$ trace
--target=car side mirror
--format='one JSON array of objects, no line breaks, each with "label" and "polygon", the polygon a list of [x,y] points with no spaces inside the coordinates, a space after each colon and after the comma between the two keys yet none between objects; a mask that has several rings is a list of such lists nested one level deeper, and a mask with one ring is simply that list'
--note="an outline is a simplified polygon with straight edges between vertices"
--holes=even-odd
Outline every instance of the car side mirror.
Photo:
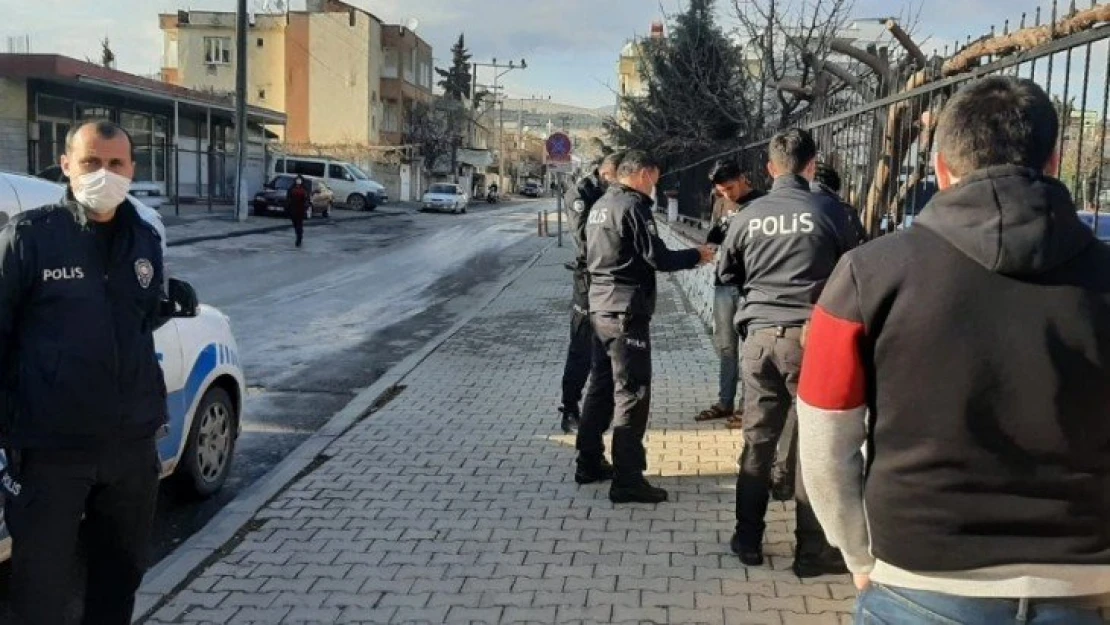
[{"label": "car side mirror", "polygon": [[168,302],[172,308],[171,316],[179,318],[191,318],[197,316],[199,304],[196,292],[192,285],[182,280],[171,278],[168,281],[167,292]]}]

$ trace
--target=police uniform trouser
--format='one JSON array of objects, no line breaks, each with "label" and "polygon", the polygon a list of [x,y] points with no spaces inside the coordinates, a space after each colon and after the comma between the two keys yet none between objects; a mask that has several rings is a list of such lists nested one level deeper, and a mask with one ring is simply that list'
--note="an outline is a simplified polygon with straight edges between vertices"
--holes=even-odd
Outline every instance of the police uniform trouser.
[{"label": "police uniform trouser", "polygon": [[[740,457],[736,505],[737,531],[741,545],[747,548],[757,548],[761,546],[766,525],[764,519],[768,507],[770,479],[778,445],[789,421],[796,421],[795,403],[802,359],[801,328],[769,328],[750,331],[741,350],[743,375],[746,388],[746,404],[743,427],[744,447]],[[812,510],[799,472],[795,470],[796,534],[798,553],[820,555],[828,545],[823,532]],[[797,448],[793,439],[788,446]]]},{"label": "police uniform trouser", "polygon": [[570,327],[570,336],[562,382],[562,410],[577,413],[587,379],[590,372],[593,348],[593,331],[588,311],[588,276],[584,270],[574,270],[574,293]]},{"label": "police uniform trouser", "polygon": [[613,428],[612,453],[616,484],[634,485],[640,483],[647,462],[643,442],[650,409],[652,367],[651,359],[650,317],[605,313],[591,313],[591,320],[595,331],[593,365],[577,439],[579,462],[588,464],[601,461],[604,450],[602,435],[611,423]]},{"label": "police uniform trouser", "polygon": [[79,536],[87,558],[87,581],[84,585],[83,623],[90,625],[125,625],[131,622],[135,594],[146,570],[160,471],[154,439],[131,442],[114,442],[98,452],[49,451],[23,450],[13,454],[14,473],[22,488],[19,498],[5,502],[6,521],[12,537],[11,605],[23,625],[55,625],[71,622],[67,616],[81,587],[75,575]]}]

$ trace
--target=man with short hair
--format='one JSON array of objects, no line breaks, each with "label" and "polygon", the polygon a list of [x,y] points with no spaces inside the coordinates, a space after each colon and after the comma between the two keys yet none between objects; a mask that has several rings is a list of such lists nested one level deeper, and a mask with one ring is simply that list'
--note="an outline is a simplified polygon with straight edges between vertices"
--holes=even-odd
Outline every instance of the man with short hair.
[{"label": "man with short hair", "polygon": [[1068,189],[1057,179],[1059,123],[1052,99],[1032,81],[999,75],[971,83],[950,99],[939,120],[935,162],[940,191],[910,229],[878,239],[845,256],[830,279],[813,315],[800,387],[801,467],[817,513],[832,543],[841,549],[861,593],[856,610],[884,623],[949,622],[1093,625],[1102,622],[1093,606],[1110,593],[1110,325],[1110,250],[1078,218]]},{"label": "man with short hair", "polygon": [[843,210],[845,218],[849,221],[849,225],[855,233],[859,244],[864,243],[867,239],[867,233],[860,219],[858,211],[846,201],[841,194],[842,186],[840,174],[832,166],[824,163],[818,163],[815,173],[814,180],[811,184],[811,190],[815,193]]},{"label": "man with short hair", "polygon": [[[718,399],[710,408],[704,410],[695,417],[696,422],[722,418],[729,419],[729,427],[741,427],[742,419],[738,416],[743,414],[743,386],[739,390],[739,404],[737,400],[739,377],[739,359],[738,352],[741,339],[734,322],[739,302],[740,284],[723,284],[715,271],[714,320],[713,330],[714,346],[720,360]],[[706,244],[719,245],[723,244],[730,220],[748,204],[764,195],[752,187],[747,177],[735,161],[716,161],[709,177],[714,189],[715,198],[711,228],[706,237]]]},{"label": "man with short hair", "polygon": [[[135,594],[146,568],[160,466],[154,438],[166,421],[166,389],[152,340],[162,299],[163,263],[160,238],[126,198],[135,167],[129,135],[117,125],[104,121],[79,124],[68,133],[61,165],[70,182],[61,204],[17,214],[0,232],[0,439],[10,463],[0,483],[5,491],[5,518],[12,537],[11,604],[18,618],[28,625],[65,623],[72,596],[84,596],[84,624],[130,624]],[[84,537],[88,564],[87,582],[80,591],[71,575],[76,566],[79,528]]]},{"label": "man with short hair", "polygon": [[562,381],[562,399],[559,411],[561,415],[561,428],[564,433],[572,433],[580,422],[580,401],[590,371],[593,348],[593,332],[589,317],[589,276],[586,265],[586,227],[592,206],[603,196],[610,184],[616,181],[616,173],[621,161],[621,153],[616,152],[605,156],[591,175],[583,177],[574,188],[568,192],[565,202],[570,230],[576,247],[576,259],[566,266],[573,272],[574,281],[569,342]]},{"label": "man with short hair", "polygon": [[[667,492],[648,483],[643,474],[647,464],[643,441],[650,409],[652,367],[650,322],[655,310],[657,290],[656,271],[671,272],[690,269],[713,260],[713,252],[708,246],[677,251],[669,250],[658,235],[652,212],[653,201],[650,196],[660,177],[660,165],[645,152],[631,151],[625,154],[617,172],[618,180],[591,209],[586,232],[587,264],[590,275],[590,314],[595,334],[593,366],[577,439],[576,483],[586,484],[613,479],[608,497],[615,503],[659,503],[667,500]],[[602,435],[613,422],[612,465],[605,461]]]},{"label": "man with short hair", "polygon": [[[742,305],[736,320],[746,338],[741,351],[747,408],[743,419],[744,443],[737,486],[736,530],[729,544],[746,566],[763,564],[762,548],[772,469],[780,439],[788,422],[794,418],[794,403],[802,357],[801,332],[838,258],[856,243],[839,210],[809,191],[816,167],[817,148],[809,133],[799,128],[778,133],[771,139],[768,170],[774,180],[771,191],[733,219],[717,270],[723,283],[743,284]],[[803,483],[795,481],[797,547],[793,570],[800,578],[844,571],[842,560],[828,545],[808,503]],[[795,467],[789,447],[783,461]]]}]

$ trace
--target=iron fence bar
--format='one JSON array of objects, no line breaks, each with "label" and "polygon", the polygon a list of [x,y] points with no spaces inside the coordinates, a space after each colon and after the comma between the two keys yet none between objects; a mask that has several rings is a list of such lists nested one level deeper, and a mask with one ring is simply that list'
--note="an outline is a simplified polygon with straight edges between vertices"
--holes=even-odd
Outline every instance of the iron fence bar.
[{"label": "iron fence bar", "polygon": [[1079,142],[1077,148],[1075,183],[1075,189],[1073,192],[1073,198],[1079,190],[1082,192],[1084,201],[1090,201],[1086,196],[1087,189],[1083,173],[1083,152],[1085,136],[1087,109],[1087,103],[1089,87],[1089,77],[1092,51],[1091,44],[1088,44],[1086,53],[1085,68],[1083,76],[1083,88],[1080,108],[1081,112],[1079,136]]},{"label": "iron fence bar", "polygon": [[1095,231],[1097,234],[1100,214],[1103,177],[1103,172],[1106,160],[1105,156],[1107,123],[1107,110],[1110,105],[1110,54],[1108,54],[1106,67],[1104,69],[1103,83],[1104,89],[1100,118],[1099,159],[1096,188],[1095,214],[1094,219]]}]

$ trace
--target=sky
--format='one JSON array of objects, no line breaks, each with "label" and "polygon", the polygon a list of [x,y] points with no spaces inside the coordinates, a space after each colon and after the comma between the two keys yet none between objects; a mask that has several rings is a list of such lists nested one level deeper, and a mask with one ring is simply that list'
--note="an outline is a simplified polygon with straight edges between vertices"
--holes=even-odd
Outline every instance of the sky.
[{"label": "sky", "polygon": [[[616,62],[625,40],[647,34],[652,20],[682,10],[682,0],[347,0],[351,4],[375,14],[388,23],[401,23],[413,17],[420,22],[416,32],[433,46],[437,67],[450,64],[450,47],[463,32],[474,61],[483,62],[527,59],[529,69],[512,71],[502,79],[511,97],[551,97],[553,101],[592,108],[615,104]],[[0,0],[0,51],[8,52],[8,38],[30,36],[31,52],[62,54],[79,58],[99,58],[100,40],[108,36],[120,70],[141,74],[156,74],[161,64],[162,38],[157,15],[182,9],[234,11],[234,0]],[[1032,14],[1038,5],[1047,8],[1049,0],[855,0],[853,17],[919,15],[916,31],[920,39],[930,38],[925,49],[988,32],[993,22],[1000,30],[1004,19],[1011,18],[1013,28],[1024,10]],[[735,0],[717,0],[723,26],[730,27],[735,23]],[[479,69],[479,83],[493,82],[492,69]],[[249,0],[248,5],[256,10],[277,0]],[[304,8],[304,0],[290,0],[294,9]]]}]

